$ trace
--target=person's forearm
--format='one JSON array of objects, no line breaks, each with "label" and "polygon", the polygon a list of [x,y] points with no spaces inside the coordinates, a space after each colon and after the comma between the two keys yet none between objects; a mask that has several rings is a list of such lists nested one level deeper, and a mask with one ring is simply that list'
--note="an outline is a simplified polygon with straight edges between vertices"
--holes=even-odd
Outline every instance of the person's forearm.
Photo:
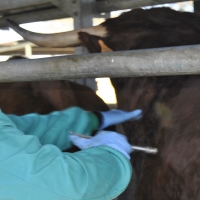
[{"label": "person's forearm", "polygon": [[43,199],[56,200],[61,199],[65,200],[72,199],[77,199],[86,200],[90,199],[97,200],[109,200],[114,198],[124,191],[128,184],[131,176],[131,165],[127,158],[119,152],[109,147],[103,146],[95,147],[80,151],[76,153],[63,153],[54,145],[42,145],[37,137],[33,135],[25,135],[4,115],[0,112],[0,144],[1,148],[0,161],[0,189],[0,196],[4,196],[15,199],[32,199],[30,200]]},{"label": "person's forearm", "polygon": [[[68,195],[68,199],[89,199],[100,200],[98,199],[106,200],[110,200],[115,198],[121,194],[126,188],[131,178],[132,170],[131,165],[129,161],[124,155],[117,151],[109,147],[105,146],[97,146],[99,147],[94,147],[71,154],[67,153],[65,159],[66,163],[70,163],[69,167],[70,169],[70,174],[76,175],[69,177],[73,183],[75,184],[71,185],[70,191],[74,191]],[[76,191],[78,188],[78,194]]]},{"label": "person's forearm", "polygon": [[77,107],[73,107],[62,111],[57,111],[50,113],[52,114],[45,115],[33,114],[29,114],[21,116],[11,115],[7,115],[16,126],[20,130],[24,133],[28,135],[33,135],[37,136],[40,140],[42,144],[53,144],[57,146],[63,150],[71,147],[71,143],[68,136],[71,131],[87,135],[91,135],[92,131],[96,129],[98,125],[95,119],[91,121],[91,116],[85,111]]}]

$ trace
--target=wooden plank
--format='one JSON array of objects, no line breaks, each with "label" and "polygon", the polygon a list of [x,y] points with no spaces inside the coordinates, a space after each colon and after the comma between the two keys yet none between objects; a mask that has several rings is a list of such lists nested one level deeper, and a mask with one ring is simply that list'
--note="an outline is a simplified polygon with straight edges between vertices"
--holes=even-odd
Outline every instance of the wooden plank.
[{"label": "wooden plank", "polygon": [[[32,55],[50,55],[67,54],[74,54],[74,48],[56,48],[36,47],[32,47]],[[3,52],[3,49],[0,48],[0,55],[10,55],[8,56],[15,55],[24,55],[24,48],[6,49],[7,50]]]}]

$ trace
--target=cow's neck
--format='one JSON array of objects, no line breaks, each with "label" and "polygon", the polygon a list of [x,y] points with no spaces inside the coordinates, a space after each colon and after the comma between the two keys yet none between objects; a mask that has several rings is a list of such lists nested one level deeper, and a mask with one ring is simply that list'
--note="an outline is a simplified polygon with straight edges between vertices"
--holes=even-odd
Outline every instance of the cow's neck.
[{"label": "cow's neck", "polygon": [[[118,108],[121,109],[130,111],[131,110],[139,108],[143,110],[143,117],[141,121],[136,121],[128,122],[124,123],[124,129],[130,143],[134,145],[147,146],[156,147],[156,135],[160,126],[169,125],[170,121],[170,117],[169,117],[171,110],[170,105],[170,101],[179,94],[180,89],[184,81],[188,77],[174,77],[159,77],[137,78],[116,78],[111,80],[115,89],[118,103]],[[134,165],[138,175],[139,175],[142,170],[142,167],[145,162],[146,154],[140,152],[136,152],[132,154],[133,165]]]}]

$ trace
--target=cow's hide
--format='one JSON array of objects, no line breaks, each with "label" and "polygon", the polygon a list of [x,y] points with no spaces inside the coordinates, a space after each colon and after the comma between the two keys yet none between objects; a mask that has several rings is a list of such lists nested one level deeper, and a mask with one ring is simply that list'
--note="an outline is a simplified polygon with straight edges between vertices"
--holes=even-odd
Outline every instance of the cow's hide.
[{"label": "cow's hide", "polygon": [[100,97],[97,96],[93,90],[86,86],[82,85],[69,81],[36,81],[34,82],[24,82],[4,83],[0,83],[0,106],[3,112],[7,114],[13,113],[14,114],[21,115],[31,113],[47,114],[53,111],[58,110],[62,110],[74,106],[78,106],[86,110],[91,111],[97,111],[101,110],[104,111],[109,109],[107,105],[103,101]]},{"label": "cow's hide", "polygon": [[[66,80],[64,81],[42,81],[22,82],[0,83],[0,107],[3,112],[7,114],[14,114],[21,115],[31,113],[47,114],[53,111],[62,110],[74,106],[78,106],[82,108],[87,111],[105,111],[110,110],[108,106],[92,89],[87,86],[82,85],[71,81]],[[16,55],[11,57],[8,61],[12,60],[12,62],[21,59],[28,59],[25,57]]]},{"label": "cow's hide", "polygon": [[[77,106],[82,108],[87,111],[105,111],[109,110],[109,108],[100,97],[98,97],[94,91],[88,87],[83,85],[78,84],[70,81],[36,81],[34,82],[22,82],[4,83],[0,83],[0,107],[3,112],[7,114],[11,114],[22,115],[30,113],[47,114],[53,111],[62,110],[73,106]],[[70,152],[74,152],[80,150],[80,149],[74,146],[69,149],[64,150]],[[115,130],[114,126],[106,128],[109,130]]]},{"label": "cow's hide", "polygon": [[[130,143],[137,145],[157,147],[159,152],[157,155],[147,155],[143,153],[136,152],[132,154],[132,163],[136,170],[138,178],[135,200],[196,200],[200,199],[200,127],[199,123],[200,119],[200,76],[170,76],[166,77],[126,78],[112,78],[111,80],[115,89],[119,109],[132,110],[138,108],[143,109],[143,117],[140,122],[130,122],[124,123],[124,129],[129,139]],[[103,24],[108,31],[107,36],[103,38],[88,34],[80,31],[79,35],[83,45],[87,47],[91,53],[111,51],[126,50],[187,45],[196,44],[200,44],[200,15],[192,13],[180,12],[174,11],[168,8],[157,8],[148,10],[136,9],[123,14],[115,19],[108,19]]]}]

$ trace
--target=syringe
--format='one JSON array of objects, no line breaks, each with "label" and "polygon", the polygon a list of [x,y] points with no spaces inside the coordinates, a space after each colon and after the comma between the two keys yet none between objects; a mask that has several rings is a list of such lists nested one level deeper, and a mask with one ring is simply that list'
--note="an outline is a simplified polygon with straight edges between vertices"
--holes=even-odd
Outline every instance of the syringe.
[{"label": "syringe", "polygon": [[[153,154],[159,153],[158,152],[157,148],[147,147],[138,146],[134,145],[132,145],[130,146],[134,149],[132,150],[141,151],[142,151],[146,153]],[[76,135],[83,138],[90,139],[92,136],[85,135],[72,132],[70,132],[70,134],[75,135]]]}]

